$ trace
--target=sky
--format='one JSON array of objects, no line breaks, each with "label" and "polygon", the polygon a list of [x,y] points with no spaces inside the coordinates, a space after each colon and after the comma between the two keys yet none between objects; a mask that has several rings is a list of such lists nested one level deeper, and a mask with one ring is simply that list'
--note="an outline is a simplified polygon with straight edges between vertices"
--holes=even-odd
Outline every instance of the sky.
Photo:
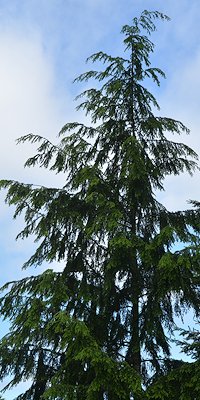
[{"label": "sky", "polygon": [[[51,141],[57,141],[58,132],[67,121],[85,121],[85,116],[75,111],[76,104],[74,98],[82,89],[82,85],[72,84],[75,77],[91,67],[85,64],[86,58],[93,53],[102,50],[115,56],[122,53],[122,42],[123,38],[120,34],[121,27],[125,24],[130,24],[133,17],[138,16],[144,9],[162,11],[171,18],[171,22],[159,23],[157,32],[153,34],[152,39],[156,45],[151,64],[164,70],[168,78],[161,83],[160,89],[153,89],[161,107],[161,115],[169,116],[181,121],[191,130],[191,134],[178,139],[191,146],[200,155],[200,136],[199,132],[200,120],[200,44],[199,40],[200,30],[200,0],[40,0],[0,0],[0,135],[1,139],[0,154],[0,179],[11,179],[49,186],[63,186],[63,177],[55,176],[38,168],[32,169],[24,169],[23,164],[28,157],[34,154],[34,149],[29,145],[16,146],[15,139],[30,132],[48,137]],[[15,238],[23,221],[12,221],[13,209],[9,209],[4,203],[4,194],[0,193],[0,285],[11,279],[17,279],[26,273],[21,271],[21,266],[33,252],[32,240],[16,242]],[[161,201],[172,211],[188,207],[187,200],[191,199],[200,200],[200,172],[197,171],[192,178],[186,175],[166,178],[165,191],[160,196]],[[6,399],[12,398],[17,392],[7,395]]]}]

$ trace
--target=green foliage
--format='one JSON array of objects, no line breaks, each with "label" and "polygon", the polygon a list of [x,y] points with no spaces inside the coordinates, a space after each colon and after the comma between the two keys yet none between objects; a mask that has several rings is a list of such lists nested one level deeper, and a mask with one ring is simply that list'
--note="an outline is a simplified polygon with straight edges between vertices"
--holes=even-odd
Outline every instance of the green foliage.
[{"label": "green foliage", "polygon": [[184,400],[195,400],[199,399],[200,395],[200,362],[189,364],[191,363],[183,363],[183,365],[173,370],[166,376],[159,378],[153,385],[149,387],[146,394],[148,400],[177,400],[175,399]]},{"label": "green foliage", "polygon": [[[200,222],[200,208],[198,202],[193,202],[193,208],[185,211],[170,212],[155,198],[155,190],[162,190],[165,177],[172,174],[177,175],[184,171],[192,174],[197,166],[197,154],[185,144],[167,139],[166,133],[181,134],[189,131],[181,122],[168,118],[154,115],[153,110],[160,107],[155,98],[146,87],[149,78],[159,85],[164,73],[158,68],[151,68],[150,55],[155,49],[149,35],[156,29],[155,21],[169,19],[161,13],[144,11],[139,19],[134,18],[131,26],[126,25],[122,28],[126,58],[112,56],[99,52],[91,56],[88,61],[102,63],[103,70],[86,72],[77,78],[78,82],[93,80],[98,82],[94,88],[88,89],[77,98],[82,100],[78,107],[91,117],[91,127],[75,122],[65,124],[60,133],[60,142],[56,145],[38,135],[29,134],[19,139],[19,143],[29,142],[38,144],[37,153],[26,161],[25,167],[40,166],[65,175],[65,184],[62,189],[42,187],[2,179],[0,185],[7,190],[6,203],[15,206],[14,218],[23,213],[25,225],[17,238],[25,239],[33,234],[38,245],[37,250],[26,263],[25,267],[60,261],[64,264],[63,272],[54,272],[49,268],[42,274],[6,284],[0,302],[1,315],[11,322],[10,332],[0,341],[0,379],[13,375],[7,387],[11,387],[26,379],[32,379],[32,384],[25,394],[18,396],[18,400],[58,399],[75,400],[105,400],[182,399],[198,398],[199,394],[199,363],[179,365],[171,358],[170,345],[176,326],[175,317],[180,317],[191,307],[198,319],[200,302],[199,289],[200,258],[199,254]],[[177,242],[182,243],[182,250],[173,250]],[[183,350],[189,351],[186,345],[182,344]]]}]

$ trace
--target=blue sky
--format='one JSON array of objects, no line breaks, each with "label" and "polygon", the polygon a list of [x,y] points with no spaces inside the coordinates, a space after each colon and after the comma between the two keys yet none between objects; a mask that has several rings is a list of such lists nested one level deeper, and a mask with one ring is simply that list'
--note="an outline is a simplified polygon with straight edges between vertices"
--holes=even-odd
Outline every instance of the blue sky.
[{"label": "blue sky", "polygon": [[[166,72],[167,78],[155,92],[161,106],[161,114],[173,117],[183,121],[191,130],[191,136],[178,139],[188,143],[200,154],[200,137],[199,133],[200,119],[199,105],[200,101],[200,44],[199,40],[200,30],[200,9],[199,0],[39,0],[0,0],[0,133],[1,137],[0,156],[0,165],[1,177],[48,185],[62,185],[63,178],[38,169],[23,169],[23,163],[32,153],[31,146],[15,146],[15,138],[30,132],[46,136],[52,140],[56,140],[56,136],[66,121],[85,120],[83,113],[76,114],[74,98],[81,90],[81,86],[71,83],[75,77],[89,68],[85,63],[85,59],[94,52],[102,50],[114,55],[122,52],[122,37],[119,33],[123,24],[131,22],[132,17],[139,15],[143,9],[162,11],[171,17],[171,22],[159,24],[158,30],[153,36],[156,46],[152,61],[153,65],[160,67]],[[23,221],[12,221],[12,211],[3,204],[3,197],[1,193],[0,222],[0,283],[20,277],[22,273],[20,268],[22,264],[31,254],[33,245],[31,240],[27,242],[15,242],[15,237]],[[175,178],[169,177],[166,181],[166,192],[162,194],[162,202],[171,209],[182,209],[187,207],[187,199],[200,200],[199,172],[192,178],[185,175]]]}]

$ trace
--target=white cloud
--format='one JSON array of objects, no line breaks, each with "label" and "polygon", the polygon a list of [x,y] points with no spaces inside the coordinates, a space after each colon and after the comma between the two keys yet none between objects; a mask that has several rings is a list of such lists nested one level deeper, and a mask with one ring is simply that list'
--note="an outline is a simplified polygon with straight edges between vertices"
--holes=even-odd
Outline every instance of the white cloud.
[{"label": "white cloud", "polygon": [[[162,94],[160,101],[162,108],[161,114],[163,114],[183,122],[190,130],[190,134],[178,136],[175,135],[170,138],[175,141],[185,143],[195,150],[198,155],[200,154],[200,139],[199,128],[200,124],[199,101],[200,79],[199,71],[200,69],[200,48],[199,46],[191,59],[181,59],[180,62],[179,68],[174,70],[174,72],[168,80],[166,89]],[[167,207],[174,210],[188,208],[187,200],[200,200],[200,191],[199,186],[200,176],[200,172],[197,170],[192,177],[185,173],[175,177],[171,176],[166,179],[165,186],[166,191],[162,194],[162,198]]]},{"label": "white cloud", "polygon": [[[63,179],[46,171],[42,171],[38,168],[24,170],[23,165],[27,157],[34,154],[34,149],[32,145],[16,145],[15,141],[18,137],[31,132],[45,136],[56,142],[56,136],[62,126],[71,113],[72,103],[68,96],[62,97],[56,91],[56,80],[52,64],[43,47],[39,35],[34,33],[23,36],[18,30],[10,30],[0,31],[0,52],[1,56],[0,67],[0,138],[1,142],[0,151],[0,178],[20,180],[31,183],[51,185],[61,185]],[[15,242],[14,238],[21,228],[22,220],[13,222],[11,217],[14,208],[8,209],[3,203],[3,196],[1,192],[0,223],[1,270],[0,279],[1,283],[11,279],[19,277],[26,274],[19,271],[21,266],[30,256],[33,250],[32,240]]]},{"label": "white cloud", "polygon": [[[15,139],[20,136],[32,132],[54,138],[64,122],[64,114],[67,104],[67,98],[59,98],[55,93],[55,78],[53,69],[37,35],[26,38],[19,34],[12,33],[0,34],[0,52],[1,56],[0,67],[0,136],[1,140],[0,155],[0,164],[1,178],[8,178],[19,179],[25,174],[27,178],[31,171],[22,173],[23,167],[23,163],[27,157],[27,153],[32,154],[28,150],[28,146],[16,146]],[[66,101],[66,106],[63,102]]]}]

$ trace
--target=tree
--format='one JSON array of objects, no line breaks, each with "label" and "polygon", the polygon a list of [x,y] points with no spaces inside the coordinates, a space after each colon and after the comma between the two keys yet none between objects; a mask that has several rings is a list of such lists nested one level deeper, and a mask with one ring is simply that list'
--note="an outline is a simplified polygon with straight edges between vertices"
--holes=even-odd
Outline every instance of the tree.
[{"label": "tree", "polygon": [[[150,399],[161,398],[162,400],[173,399],[171,400],[179,399],[183,400],[198,399],[200,391],[200,370],[199,347],[199,331],[193,330],[187,331],[182,329],[182,335],[186,337],[187,340],[182,341],[176,340],[177,343],[182,346],[184,352],[193,357],[196,361],[193,363],[176,361],[176,368],[172,368],[172,370],[157,379],[148,389],[148,398]],[[156,393],[159,393],[159,397],[156,397]]]},{"label": "tree", "polygon": [[[134,18],[132,24],[122,27],[126,58],[111,56],[102,52],[92,55],[89,60],[104,64],[104,70],[86,72],[77,78],[78,82],[96,80],[95,88],[87,89],[77,99],[84,99],[77,109],[83,109],[91,118],[91,127],[77,122],[67,123],[60,132],[60,142],[56,145],[41,136],[29,134],[19,139],[19,143],[24,142],[39,143],[36,155],[28,159],[25,166],[30,167],[37,165],[61,173],[65,173],[66,181],[62,189],[42,187],[7,180],[1,181],[1,187],[7,189],[6,202],[16,207],[14,218],[23,212],[25,225],[17,237],[23,239],[34,234],[39,247],[23,267],[36,266],[46,262],[64,261],[65,267],[61,273],[48,269],[42,274],[6,284],[1,300],[1,315],[11,320],[11,330],[1,341],[0,354],[1,362],[0,375],[2,379],[9,374],[13,375],[9,388],[25,379],[32,379],[30,390],[16,399],[70,399],[84,400],[171,399],[175,392],[165,382],[177,381],[177,373],[186,366],[172,359],[170,351],[170,341],[176,328],[175,316],[181,316],[191,307],[198,318],[200,301],[199,290],[199,219],[200,215],[198,202],[193,202],[193,208],[184,211],[170,212],[156,199],[155,193],[164,189],[164,180],[167,175],[177,175],[184,171],[192,174],[197,166],[197,154],[185,144],[169,140],[166,133],[180,134],[189,131],[180,121],[154,115],[154,110],[159,109],[156,99],[146,86],[149,78],[159,85],[164,73],[158,68],[151,67],[150,56],[155,48],[149,37],[156,28],[156,19],[169,20],[163,13],[144,11],[139,18]],[[181,381],[183,396],[187,396],[185,382]],[[178,242],[182,242],[182,249],[177,251],[174,245]],[[199,396],[200,390],[197,386],[195,395]],[[197,376],[200,367],[195,363]],[[195,386],[190,382],[190,389]]]}]

